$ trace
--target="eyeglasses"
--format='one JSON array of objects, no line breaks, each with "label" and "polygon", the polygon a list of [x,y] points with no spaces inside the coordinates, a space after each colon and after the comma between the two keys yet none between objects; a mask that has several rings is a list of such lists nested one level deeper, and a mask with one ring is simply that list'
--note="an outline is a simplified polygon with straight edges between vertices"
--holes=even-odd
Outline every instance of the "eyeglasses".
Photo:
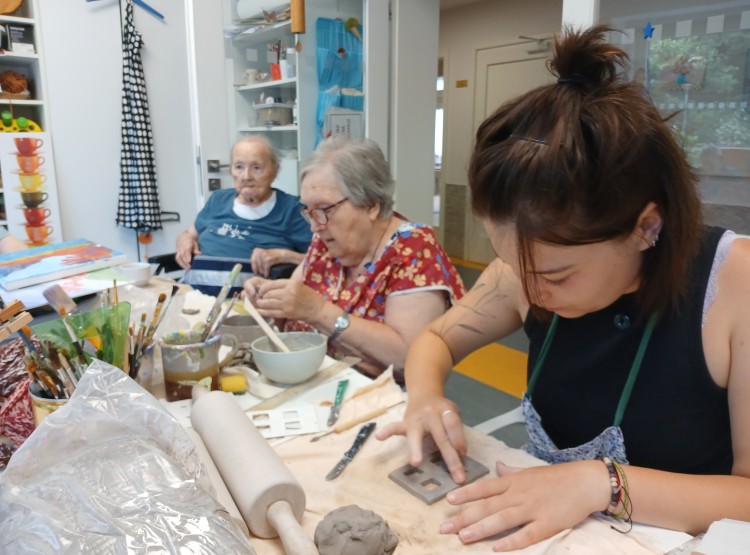
[{"label": "eyeglasses", "polygon": [[320,225],[326,225],[329,221],[329,212],[336,207],[349,199],[345,196],[343,199],[333,204],[324,207],[311,209],[307,208],[301,210],[300,213],[310,225],[313,221]]}]

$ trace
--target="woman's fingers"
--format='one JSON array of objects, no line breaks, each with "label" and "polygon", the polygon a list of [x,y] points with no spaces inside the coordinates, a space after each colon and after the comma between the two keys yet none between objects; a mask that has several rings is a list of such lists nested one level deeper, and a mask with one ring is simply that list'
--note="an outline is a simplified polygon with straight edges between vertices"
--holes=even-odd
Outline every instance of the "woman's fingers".
[{"label": "woman's fingers", "polygon": [[458,484],[464,483],[466,476],[462,461],[462,456],[458,449],[466,450],[466,443],[463,435],[461,419],[456,409],[448,408],[440,410],[426,410],[424,417],[429,431],[435,443],[441,454],[443,461],[451,474],[451,478]]}]

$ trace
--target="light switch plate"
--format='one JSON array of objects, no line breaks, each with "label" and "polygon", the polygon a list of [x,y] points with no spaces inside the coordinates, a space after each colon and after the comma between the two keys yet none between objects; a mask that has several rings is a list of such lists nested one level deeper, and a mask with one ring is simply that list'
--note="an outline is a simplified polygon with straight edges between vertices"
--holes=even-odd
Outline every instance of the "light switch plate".
[{"label": "light switch plate", "polygon": [[[389,473],[389,478],[413,495],[430,505],[443,498],[447,493],[460,486],[453,481],[441,456],[439,451],[435,451],[426,458],[420,466],[414,467],[409,464],[404,465]],[[463,462],[466,473],[466,480],[463,485],[470,483],[489,472],[489,469],[477,461],[469,457],[464,457]]]}]

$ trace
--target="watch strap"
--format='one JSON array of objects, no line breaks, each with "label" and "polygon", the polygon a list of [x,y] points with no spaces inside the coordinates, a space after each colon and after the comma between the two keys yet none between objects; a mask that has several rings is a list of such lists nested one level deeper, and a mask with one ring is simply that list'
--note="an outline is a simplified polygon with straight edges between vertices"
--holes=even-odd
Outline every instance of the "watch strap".
[{"label": "watch strap", "polygon": [[329,342],[335,341],[349,326],[349,313],[345,312],[337,318],[334,323],[334,328],[331,334],[328,339]]}]

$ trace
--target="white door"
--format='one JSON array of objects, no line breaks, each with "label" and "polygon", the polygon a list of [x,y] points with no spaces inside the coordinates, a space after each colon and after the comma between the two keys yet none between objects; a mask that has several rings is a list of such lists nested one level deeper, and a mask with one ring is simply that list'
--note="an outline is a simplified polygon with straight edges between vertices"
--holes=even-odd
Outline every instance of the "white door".
[{"label": "white door", "polygon": [[[538,43],[534,41],[494,47],[477,51],[476,62],[476,80],[474,114],[474,130],[503,103],[535,87],[552,81],[554,77],[546,70],[546,62],[551,52],[531,53],[527,51],[538,49]],[[466,243],[465,256],[469,260],[488,264],[495,256],[488,238],[479,220],[469,213],[465,237],[472,238]]]}]

